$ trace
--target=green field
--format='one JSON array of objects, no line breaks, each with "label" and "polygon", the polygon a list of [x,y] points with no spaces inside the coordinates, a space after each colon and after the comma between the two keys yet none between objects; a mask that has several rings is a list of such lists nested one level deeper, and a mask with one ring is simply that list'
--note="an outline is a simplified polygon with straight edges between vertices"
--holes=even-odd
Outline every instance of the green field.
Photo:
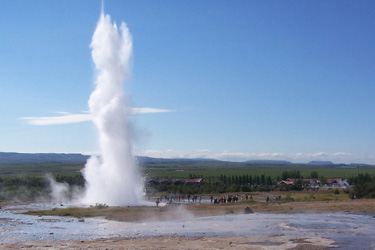
[{"label": "green field", "polygon": [[50,173],[54,175],[65,175],[70,176],[80,174],[80,170],[84,167],[84,165],[74,164],[46,164],[14,164],[0,165],[0,177],[2,178],[32,176],[40,177],[46,175],[44,174]]},{"label": "green field", "polygon": [[[303,164],[276,165],[268,164],[269,165],[239,163],[217,162],[209,162],[185,164],[150,164],[140,167],[141,173],[146,175],[150,178],[170,178],[211,177],[218,178],[222,175],[232,176],[233,175],[247,175],[258,176],[262,175],[269,176],[273,179],[280,177],[284,171],[288,171],[295,170],[299,171],[304,178],[308,178],[312,171],[317,171],[320,176],[326,178],[341,178],[345,179],[357,176],[357,171],[363,174],[367,173],[371,175],[375,175],[375,166],[360,166],[359,169],[350,166],[342,167],[335,165],[318,166]],[[58,175],[73,176],[79,174],[84,165],[80,164],[18,164],[14,165],[0,165],[0,178],[32,176],[43,176],[47,173]]]},{"label": "green field", "polygon": [[261,165],[238,163],[234,163],[223,166],[224,165],[151,165],[143,167],[143,172],[147,174],[151,178],[189,178],[190,176],[217,177],[224,175],[230,176],[233,175],[244,175],[261,176],[259,175],[271,176],[272,179],[276,179],[278,176],[281,177],[283,172],[294,170],[299,171],[303,177],[308,178],[312,171],[317,171],[320,176],[326,178],[339,178],[348,179],[346,178],[357,176],[357,172],[365,174],[368,173],[371,175],[375,174],[375,166],[362,166],[358,169],[355,167],[348,167],[344,168],[333,165],[325,166],[299,165],[295,164],[289,165]]}]

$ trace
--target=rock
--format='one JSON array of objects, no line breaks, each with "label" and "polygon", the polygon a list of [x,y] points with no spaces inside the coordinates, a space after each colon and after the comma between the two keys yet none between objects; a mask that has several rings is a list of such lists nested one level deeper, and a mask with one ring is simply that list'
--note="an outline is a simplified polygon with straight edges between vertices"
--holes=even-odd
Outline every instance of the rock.
[{"label": "rock", "polygon": [[246,214],[249,214],[254,213],[251,208],[247,206],[244,210],[245,215]]}]

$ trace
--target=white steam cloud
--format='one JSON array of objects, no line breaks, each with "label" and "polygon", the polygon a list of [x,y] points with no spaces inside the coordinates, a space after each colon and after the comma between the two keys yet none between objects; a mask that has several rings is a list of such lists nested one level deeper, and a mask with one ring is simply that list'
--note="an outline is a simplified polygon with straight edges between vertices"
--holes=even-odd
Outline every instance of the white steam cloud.
[{"label": "white steam cloud", "polygon": [[53,174],[47,174],[46,177],[49,183],[51,190],[50,197],[52,202],[65,203],[77,203],[80,198],[81,198],[82,194],[82,188],[81,188],[77,186],[69,186],[69,184],[65,182],[57,182],[52,175]]},{"label": "white steam cloud", "polygon": [[[23,117],[19,119],[24,120],[26,120],[29,124],[38,126],[55,125],[66,124],[79,123],[88,121],[92,121],[92,115],[89,113],[76,114],[72,114],[64,112],[61,112],[62,114],[58,116],[38,117]],[[158,113],[170,112],[172,111],[166,109],[148,108],[131,108],[130,111],[131,114],[137,114]]]},{"label": "white steam cloud", "polygon": [[84,203],[92,204],[95,203],[105,203],[109,205],[139,205],[142,201],[143,194],[141,180],[132,150],[131,136],[131,126],[128,119],[131,114],[131,110],[128,106],[126,95],[124,93],[123,82],[129,74],[129,61],[132,51],[132,39],[126,24],[122,23],[118,31],[116,24],[112,25],[110,16],[106,15],[102,12],[92,39],[91,47],[92,51],[92,56],[97,71],[96,88],[91,95],[89,101],[89,106],[92,120],[98,128],[101,154],[100,157],[93,156],[88,160],[83,172],[86,182],[86,195],[84,199]]},{"label": "white steam cloud", "polygon": [[69,194],[69,185],[66,183],[60,183],[55,181],[55,180],[51,174],[47,174],[46,177],[49,182],[51,190],[51,198],[53,202],[58,202],[60,203],[65,202],[68,200]]}]

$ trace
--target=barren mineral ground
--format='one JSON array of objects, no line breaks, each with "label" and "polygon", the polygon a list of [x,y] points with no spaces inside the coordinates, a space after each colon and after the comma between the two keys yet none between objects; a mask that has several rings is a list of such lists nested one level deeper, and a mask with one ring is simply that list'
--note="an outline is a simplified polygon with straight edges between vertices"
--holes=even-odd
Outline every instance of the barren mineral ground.
[{"label": "barren mineral ground", "polygon": [[[264,202],[265,192],[255,197],[255,201],[242,202],[226,204],[194,203],[185,203],[174,206],[161,206],[90,208],[67,207],[69,205],[33,203],[25,204],[13,203],[1,204],[0,215],[0,249],[7,249],[194,249],[375,249],[375,241],[373,234],[375,227],[375,201],[362,199],[358,200],[320,200],[305,198],[300,201],[288,202]],[[250,208],[252,213],[245,213],[245,207]],[[33,210],[28,215],[23,212]]]}]

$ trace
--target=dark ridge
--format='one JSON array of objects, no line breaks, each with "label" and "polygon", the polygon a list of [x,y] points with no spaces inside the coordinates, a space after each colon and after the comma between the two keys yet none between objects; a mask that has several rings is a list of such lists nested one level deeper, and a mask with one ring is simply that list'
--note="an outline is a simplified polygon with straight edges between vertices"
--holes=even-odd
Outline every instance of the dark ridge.
[{"label": "dark ridge", "polygon": [[246,163],[253,164],[258,164],[275,165],[286,165],[293,164],[289,161],[277,160],[248,160],[250,161],[246,161]]},{"label": "dark ridge", "polygon": [[307,164],[312,165],[335,165],[330,161],[311,161]]},{"label": "dark ridge", "polygon": [[[0,152],[0,165],[32,164],[81,164],[81,165],[85,164],[87,160],[90,156],[81,154],[71,154],[49,153],[24,153],[4,152]],[[204,163],[218,163],[222,161],[211,159],[205,159],[195,158],[197,159],[183,158],[169,159],[138,156],[136,158],[140,165],[157,164],[167,164],[186,165]]]},{"label": "dark ridge", "polygon": [[136,156],[137,160],[141,165],[154,164],[171,164],[186,165],[200,163],[211,163],[209,162],[217,163],[221,162],[221,161],[213,159],[199,158],[170,158],[172,159],[166,158],[155,158],[140,156]]},{"label": "dark ridge", "polygon": [[12,152],[8,153],[0,152],[0,165],[13,164],[39,164],[43,163],[66,164],[84,164],[89,157],[90,156],[79,154],[69,154],[47,153],[14,153]]}]

